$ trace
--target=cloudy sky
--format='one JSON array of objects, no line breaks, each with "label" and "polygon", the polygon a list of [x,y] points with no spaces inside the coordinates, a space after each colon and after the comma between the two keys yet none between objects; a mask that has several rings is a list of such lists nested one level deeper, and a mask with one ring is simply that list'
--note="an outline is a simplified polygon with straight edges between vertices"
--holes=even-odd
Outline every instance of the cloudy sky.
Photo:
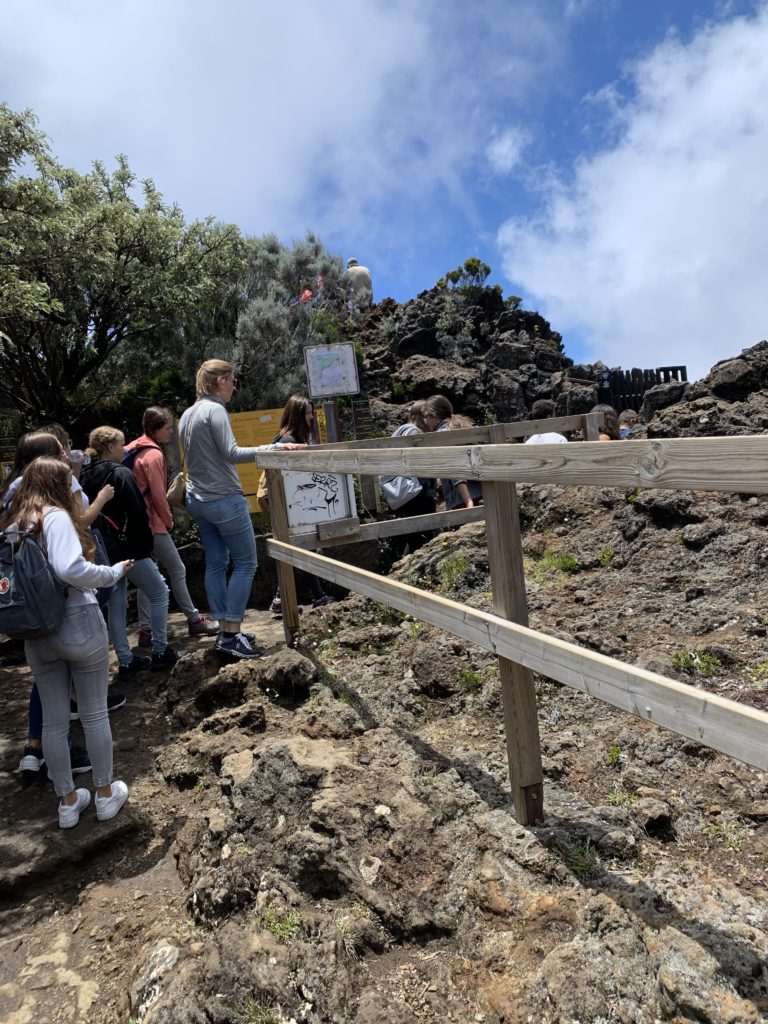
[{"label": "cloudy sky", "polygon": [[250,0],[0,0],[0,98],[16,109],[33,108],[59,159],[81,169],[124,152],[138,176],[153,178],[168,200],[179,202],[189,219],[210,214],[254,234],[274,231],[286,242],[313,228],[333,252],[356,257],[372,270],[376,297],[410,298],[472,254],[493,266],[495,281],[549,318],[573,358],[629,368],[687,363],[691,378],[768,335],[768,101],[768,3],[727,0],[375,0],[276,3]]}]

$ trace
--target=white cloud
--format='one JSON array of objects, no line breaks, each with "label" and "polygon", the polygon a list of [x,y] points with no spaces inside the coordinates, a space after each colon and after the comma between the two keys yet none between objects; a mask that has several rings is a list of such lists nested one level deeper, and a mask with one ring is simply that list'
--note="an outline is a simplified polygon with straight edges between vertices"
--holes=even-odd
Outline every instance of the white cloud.
[{"label": "white cloud", "polygon": [[631,69],[631,96],[623,101],[610,89],[618,137],[610,146],[577,162],[569,179],[550,177],[542,187],[539,216],[509,220],[498,232],[506,276],[532,299],[564,334],[568,348],[568,329],[580,332],[591,343],[588,358],[626,367],[688,363],[690,376],[702,376],[716,360],[734,354],[768,335],[766,272],[768,252],[768,8],[762,5],[754,17],[706,26],[688,44],[669,38]]},{"label": "white cloud", "polygon": [[526,132],[517,128],[509,128],[495,136],[487,147],[486,154],[492,168],[496,174],[503,175],[509,174],[521,161],[523,152],[529,140]]},{"label": "white cloud", "polygon": [[459,0],[385,0],[319,5],[308,0],[283,5],[237,0],[114,0],[106,4],[96,0],[5,0],[0,17],[0,84],[4,99],[16,108],[33,107],[58,157],[83,169],[97,156],[110,164],[115,153],[124,151],[137,174],[152,177],[168,200],[178,201],[188,216],[213,214],[253,232],[277,231],[284,238],[313,227],[322,234],[339,228],[360,253],[374,237],[401,253],[414,219],[422,219],[421,231],[437,231],[438,218],[423,215],[441,204],[472,213],[474,198],[463,178],[488,139],[494,103],[519,103],[533,86],[544,81],[562,57],[564,28],[533,0],[489,0],[470,8]]}]

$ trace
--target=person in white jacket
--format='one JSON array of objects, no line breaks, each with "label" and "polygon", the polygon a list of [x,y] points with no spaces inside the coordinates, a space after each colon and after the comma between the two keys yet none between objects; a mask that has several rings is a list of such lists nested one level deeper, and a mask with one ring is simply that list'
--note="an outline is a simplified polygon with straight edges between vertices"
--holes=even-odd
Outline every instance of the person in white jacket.
[{"label": "person in white jacket", "polygon": [[118,582],[132,566],[130,559],[108,566],[93,563],[95,544],[81,522],[81,515],[71,488],[71,470],[62,460],[44,455],[27,465],[19,488],[0,522],[0,529],[30,532],[42,545],[53,571],[68,587],[65,615],[59,629],[49,636],[25,640],[25,655],[38,688],[43,708],[43,751],[59,802],[59,827],[74,828],[91,799],[90,791],[74,787],[69,751],[70,689],[74,685],[96,791],[96,817],[104,821],[116,816],[128,797],[127,787],[123,781],[113,781],[113,752],[107,705],[109,649],[107,630],[93,589]]}]

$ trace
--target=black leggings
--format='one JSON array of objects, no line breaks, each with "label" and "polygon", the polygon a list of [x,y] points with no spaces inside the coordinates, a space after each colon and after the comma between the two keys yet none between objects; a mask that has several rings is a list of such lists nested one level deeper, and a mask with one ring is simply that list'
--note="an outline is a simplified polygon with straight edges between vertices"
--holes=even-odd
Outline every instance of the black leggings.
[{"label": "black leggings", "polygon": [[[436,498],[433,494],[422,489],[417,495],[394,512],[395,518],[406,518],[414,516],[430,514],[436,512]],[[401,557],[408,552],[413,552],[425,544],[435,535],[435,531],[420,531],[394,537],[393,542],[397,556]]]}]

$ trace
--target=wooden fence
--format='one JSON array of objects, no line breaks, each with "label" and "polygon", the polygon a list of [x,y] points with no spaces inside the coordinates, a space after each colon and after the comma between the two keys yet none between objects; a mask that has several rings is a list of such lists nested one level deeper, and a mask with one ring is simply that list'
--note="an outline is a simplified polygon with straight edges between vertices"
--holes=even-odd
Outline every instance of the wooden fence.
[{"label": "wooden fence", "polygon": [[631,408],[639,412],[646,391],[659,384],[674,381],[687,382],[687,368],[683,366],[670,366],[652,369],[611,370],[607,372],[605,384],[608,393],[604,397],[601,392],[601,401],[608,401],[619,413],[626,408]]},{"label": "wooden fence", "polygon": [[[500,424],[476,429],[488,443],[469,442],[462,431],[323,446],[296,452],[259,453],[258,461],[267,471],[274,537],[267,549],[277,559],[287,643],[294,644],[299,622],[293,569],[302,569],[446,630],[498,655],[512,796],[518,820],[526,825],[543,819],[543,776],[533,676],[533,670],[764,770],[768,769],[768,714],[529,629],[516,489],[516,483],[553,483],[568,486],[593,485],[633,488],[679,488],[745,493],[768,493],[768,436],[703,439],[681,439],[525,446],[511,442],[513,430],[529,424]],[[482,480],[485,507],[369,525],[349,523],[308,539],[291,537],[281,471],[290,470],[317,472],[433,476]],[[474,520],[485,517],[494,612],[487,613],[303,549],[333,546],[342,541],[384,536]],[[545,427],[554,430],[556,421],[548,420]]]}]

